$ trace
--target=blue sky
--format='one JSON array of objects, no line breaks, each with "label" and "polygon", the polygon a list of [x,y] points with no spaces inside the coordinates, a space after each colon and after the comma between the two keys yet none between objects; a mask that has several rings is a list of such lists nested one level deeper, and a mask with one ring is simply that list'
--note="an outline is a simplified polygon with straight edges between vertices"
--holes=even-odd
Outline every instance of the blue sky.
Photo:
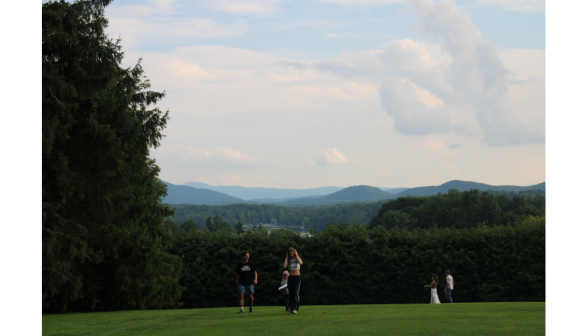
[{"label": "blue sky", "polygon": [[[126,1],[116,0],[108,8],[107,13],[135,6],[143,8],[171,8],[148,16],[154,20],[188,20],[196,18],[210,20],[220,27],[238,30],[222,36],[211,34],[197,34],[179,37],[162,37],[150,40],[144,40],[134,50],[140,52],[166,52],[178,47],[189,45],[220,45],[236,48],[242,48],[266,52],[275,52],[304,60],[323,60],[335,57],[342,51],[355,52],[382,47],[392,40],[405,38],[419,39],[419,34],[409,28],[419,22],[413,13],[408,12],[406,4],[383,1],[370,1],[362,5],[360,1],[352,2],[329,3],[317,1],[261,1],[253,2],[252,8],[236,6],[249,1],[230,1],[226,6],[214,5],[214,1],[168,1],[152,2],[155,6],[149,6],[143,1]],[[524,1],[520,3],[534,3],[531,11],[505,9],[499,1],[479,2],[481,1],[457,1],[458,8],[471,14],[473,22],[483,34],[486,41],[495,45],[500,49],[518,48],[545,49],[545,24],[544,3],[540,1]],[[230,2],[237,8],[231,10]],[[137,17],[131,14],[126,17]]]},{"label": "blue sky", "polygon": [[160,178],[172,183],[203,182],[208,184],[296,188],[368,184],[383,187],[411,187],[440,184],[452,179],[469,180],[493,184],[530,185],[545,181],[545,1],[525,0],[434,1],[430,0],[300,0],[130,1],[116,0],[106,9],[111,37],[121,37],[126,54],[124,65],[131,66],[142,56],[145,73],[156,90],[166,90],[167,96],[159,106],[170,111],[171,118],[162,146],[151,153],[162,169]]}]

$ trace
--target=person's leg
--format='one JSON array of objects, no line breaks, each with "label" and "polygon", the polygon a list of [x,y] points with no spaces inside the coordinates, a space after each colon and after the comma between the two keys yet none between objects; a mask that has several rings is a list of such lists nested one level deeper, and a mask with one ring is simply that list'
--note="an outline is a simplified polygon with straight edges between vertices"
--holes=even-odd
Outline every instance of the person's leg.
[{"label": "person's leg", "polygon": [[250,307],[249,312],[253,312],[252,311],[254,300],[253,293],[254,295],[254,289],[253,285],[251,285],[247,287],[246,294],[249,294],[250,303]]},{"label": "person's leg", "polygon": [[288,289],[290,294],[289,296],[290,312],[293,313],[297,312],[299,305],[298,306],[299,298],[299,290],[301,281],[300,280],[300,276],[290,276],[288,280]]},{"label": "person's leg", "polygon": [[451,295],[451,288],[447,288],[446,292],[445,293],[446,299],[447,299],[449,303],[453,303]]},{"label": "person's leg", "polygon": [[289,294],[284,294],[285,298],[286,306],[286,311],[290,311],[289,304]]},{"label": "person's leg", "polygon": [[241,285],[238,285],[239,304],[240,310],[238,313],[243,313],[244,301],[244,297],[245,287]]},{"label": "person's leg", "polygon": [[292,305],[294,301],[294,285],[295,281],[294,280],[294,276],[289,276],[288,280],[288,300],[289,310],[292,314],[292,309],[293,309]]},{"label": "person's leg", "polygon": [[299,306],[300,296],[299,291],[300,293],[301,280],[301,276],[300,276],[297,290],[296,301],[296,309],[297,313],[299,310]]}]

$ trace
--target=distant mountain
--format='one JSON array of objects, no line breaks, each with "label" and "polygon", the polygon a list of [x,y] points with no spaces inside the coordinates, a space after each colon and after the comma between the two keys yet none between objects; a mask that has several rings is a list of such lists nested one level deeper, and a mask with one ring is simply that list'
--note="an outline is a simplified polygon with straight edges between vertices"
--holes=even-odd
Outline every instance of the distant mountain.
[{"label": "distant mountain", "polygon": [[196,182],[189,182],[182,184],[184,185],[196,188],[212,190],[245,200],[271,199],[275,199],[278,201],[281,199],[292,199],[301,197],[316,196],[323,196],[344,189],[340,187],[323,187],[307,189],[286,189],[272,188],[252,187],[230,186],[212,186],[204,183]]},{"label": "distant mountain", "polygon": [[244,200],[211,190],[194,188],[189,186],[180,185],[176,185],[163,181],[167,185],[168,191],[168,195],[163,200],[164,203],[173,204],[188,204],[211,205],[220,205],[240,203],[247,203]]},{"label": "distant mountain", "polygon": [[477,189],[480,191],[493,190],[510,192],[511,191],[516,192],[524,190],[537,190],[535,189],[545,190],[545,182],[529,186],[516,186],[508,185],[496,186],[475,182],[453,180],[437,186],[432,186],[411,188],[395,194],[395,197],[412,196],[424,196],[435,195],[438,193],[447,193],[451,189],[456,189],[459,191],[468,191],[472,189]]},{"label": "distant mountain", "polygon": [[323,195],[318,195],[314,196],[309,196],[293,198],[286,198],[282,199],[272,198],[253,199],[246,201],[249,203],[277,203],[289,201],[294,200],[299,200],[306,199],[323,197]]},{"label": "distant mountain", "polygon": [[396,194],[408,189],[410,188],[379,188],[382,190],[389,193]]},{"label": "distant mountain", "polygon": [[326,196],[309,199],[301,199],[277,203],[277,205],[301,206],[304,205],[319,205],[343,203],[371,202],[394,198],[394,195],[383,191],[378,188],[362,185],[360,186],[352,186],[333,193]]}]

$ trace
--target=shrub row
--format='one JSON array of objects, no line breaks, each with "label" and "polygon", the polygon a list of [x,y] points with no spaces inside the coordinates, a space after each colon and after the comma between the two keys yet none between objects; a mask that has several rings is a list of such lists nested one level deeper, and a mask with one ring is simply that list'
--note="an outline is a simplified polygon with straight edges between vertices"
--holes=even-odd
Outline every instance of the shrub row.
[{"label": "shrub row", "polygon": [[[360,304],[429,303],[429,290],[423,286],[430,283],[432,273],[438,274],[444,287],[444,270],[449,269],[455,280],[454,302],[513,301],[545,301],[545,217],[534,219],[517,226],[482,227],[470,229],[439,229],[417,230],[412,232],[395,229],[389,230],[379,227],[369,230],[362,226],[330,225],[324,230],[307,237],[289,230],[263,231],[248,231],[240,236],[227,232],[194,231],[173,245],[171,252],[180,256],[185,264],[179,283],[186,288],[181,298],[185,308],[235,306],[237,302],[236,271],[241,251],[248,249],[251,259],[258,267],[258,283],[255,287],[255,305],[283,305],[282,296],[277,290],[281,280],[282,265],[288,246],[297,248],[304,263],[302,267],[301,305]],[[440,297],[444,300],[441,288]]]}]

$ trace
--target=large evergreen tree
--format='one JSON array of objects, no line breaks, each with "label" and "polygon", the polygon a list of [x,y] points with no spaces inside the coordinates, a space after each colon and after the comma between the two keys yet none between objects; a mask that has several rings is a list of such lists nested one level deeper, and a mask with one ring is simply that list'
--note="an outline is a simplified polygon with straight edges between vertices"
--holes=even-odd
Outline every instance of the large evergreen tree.
[{"label": "large evergreen tree", "polygon": [[157,179],[159,169],[154,160],[149,158],[149,149],[158,146],[168,119],[168,112],[162,113],[154,104],[164,97],[164,93],[149,91],[149,81],[145,79],[140,63],[130,68],[121,67],[123,55],[120,42],[109,39],[104,31],[108,22],[104,15],[104,8],[111,0],[78,1],[71,4],[62,0],[42,4],[42,195],[43,311],[90,310],[140,309],[169,307],[175,305],[181,294],[178,278],[182,267],[181,260],[167,252],[167,236],[163,227],[164,218],[173,214],[172,210],[161,202],[167,187]]}]

